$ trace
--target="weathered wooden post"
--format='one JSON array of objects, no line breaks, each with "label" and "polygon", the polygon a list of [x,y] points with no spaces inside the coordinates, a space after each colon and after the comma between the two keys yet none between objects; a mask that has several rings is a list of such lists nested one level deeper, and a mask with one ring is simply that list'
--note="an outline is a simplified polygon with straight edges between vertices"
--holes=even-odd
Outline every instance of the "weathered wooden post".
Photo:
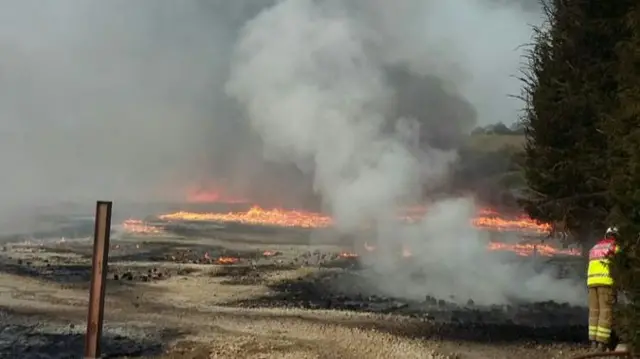
[{"label": "weathered wooden post", "polygon": [[94,237],[92,265],[92,271],[89,304],[85,345],[84,358],[89,359],[95,359],[100,357],[101,353],[100,348],[100,344],[103,322],[105,290],[107,275],[109,246],[111,226],[112,202],[102,201],[98,201],[96,207]]}]

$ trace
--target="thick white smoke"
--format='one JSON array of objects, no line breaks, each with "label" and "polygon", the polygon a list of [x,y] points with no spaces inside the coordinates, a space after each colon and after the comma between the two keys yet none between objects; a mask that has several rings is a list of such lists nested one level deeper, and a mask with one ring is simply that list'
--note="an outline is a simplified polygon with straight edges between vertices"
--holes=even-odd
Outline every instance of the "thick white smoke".
[{"label": "thick white smoke", "polygon": [[[201,179],[206,183],[213,182],[233,196],[248,197],[259,202],[288,202],[295,206],[315,204],[308,180],[290,166],[267,163],[262,157],[262,143],[237,116],[236,104],[224,94],[232,49],[244,24],[263,10],[272,7],[276,0],[185,0],[178,3],[171,0],[116,0],[96,2],[69,0],[43,4],[33,0],[7,0],[0,14],[0,163],[3,173],[0,177],[0,221],[17,208],[64,201],[89,204],[97,198],[140,202],[184,199],[184,188]],[[397,63],[419,73],[431,73],[426,79],[404,70],[395,88],[410,94],[414,88],[421,96],[403,96],[400,115],[417,117],[424,124],[423,99],[440,106],[436,112],[448,117],[447,126],[432,123],[421,126],[451,148],[478,122],[482,125],[498,121],[512,122],[517,101],[505,101],[508,93],[519,93],[517,79],[493,76],[499,69],[517,73],[517,52],[507,51],[528,40],[527,18],[537,11],[525,11],[514,4],[494,4],[494,0],[436,2],[432,1],[395,2],[355,0],[343,2],[344,23],[353,31],[374,32],[358,35],[369,38],[361,50],[372,54],[369,60],[377,72],[380,62]],[[391,91],[377,79],[370,78],[372,84],[383,91]],[[463,25],[452,25],[456,14],[466,17]],[[491,93],[497,94],[477,102],[477,96]],[[481,32],[470,32],[472,26],[485,29]],[[493,16],[487,16],[487,8],[494,6]],[[509,52],[508,57],[488,55]],[[503,23],[507,31],[496,28]],[[253,180],[260,177],[259,186]],[[378,98],[390,97],[379,93]]]},{"label": "thick white smoke", "polygon": [[411,146],[416,124],[409,119],[399,122],[397,131],[391,136],[383,134],[388,103],[393,95],[384,84],[382,65],[366,48],[374,35],[371,30],[340,13],[340,7],[335,4],[320,7],[311,1],[283,2],[252,20],[238,46],[232,74],[228,87],[228,92],[246,104],[252,123],[262,136],[271,157],[291,160],[302,168],[314,171],[316,189],[320,192],[341,225],[354,227],[371,217],[379,219],[382,212],[387,216],[401,200],[420,195],[420,186],[423,175],[440,176],[444,174],[449,156],[435,151],[424,156],[416,156],[417,146]]},{"label": "thick white smoke", "polygon": [[[383,4],[377,1],[350,3],[336,1],[284,0],[265,10],[247,24],[237,45],[227,92],[245,107],[251,124],[263,138],[269,158],[290,161],[314,175],[315,187],[343,231],[355,231],[372,222],[377,225],[377,240],[384,246],[408,242],[418,259],[418,267],[428,273],[427,279],[415,281],[387,260],[374,261],[382,273],[381,288],[395,293],[413,297],[435,292],[441,295],[453,295],[486,303],[503,302],[512,297],[574,301],[579,298],[578,287],[556,281],[546,274],[533,276],[532,271],[516,273],[511,265],[498,262],[486,254],[485,241],[480,233],[469,225],[474,206],[469,200],[459,199],[432,204],[428,215],[419,224],[409,227],[399,225],[394,219],[398,207],[422,195],[423,183],[433,184],[446,179],[448,166],[455,157],[455,153],[418,148],[416,136],[418,123],[411,118],[399,119],[393,132],[385,128],[394,100],[394,91],[385,83],[384,68],[396,64],[409,64],[414,71],[426,74],[440,71],[428,63],[443,64],[437,58],[456,58],[440,51],[455,50],[445,44],[447,34],[440,33],[440,38],[426,36],[423,45],[416,37],[429,33],[429,26],[417,27],[422,24],[431,24],[442,7],[425,1],[405,1]],[[491,10],[483,10],[488,16],[495,15]],[[463,15],[458,21],[468,21]],[[412,38],[405,36],[414,31]]]}]

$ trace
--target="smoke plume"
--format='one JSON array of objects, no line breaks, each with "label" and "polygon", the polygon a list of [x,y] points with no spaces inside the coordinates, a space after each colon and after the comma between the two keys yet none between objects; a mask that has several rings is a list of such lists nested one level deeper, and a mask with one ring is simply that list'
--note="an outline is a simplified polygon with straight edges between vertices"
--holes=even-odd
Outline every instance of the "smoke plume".
[{"label": "smoke plume", "polygon": [[[429,212],[420,223],[410,226],[398,224],[395,215],[401,207],[422,196],[423,184],[435,185],[447,178],[449,165],[456,158],[451,143],[474,121],[475,110],[456,88],[477,64],[467,67],[446,60],[464,59],[467,43],[444,42],[462,35],[456,26],[445,32],[433,25],[444,26],[436,16],[452,11],[473,23],[481,13],[483,25],[495,15],[500,20],[504,15],[500,9],[481,8],[479,3],[467,2],[467,6],[421,1],[386,2],[378,1],[343,2],[337,1],[285,0],[264,11],[247,23],[235,48],[227,91],[243,105],[252,126],[263,139],[268,157],[293,163],[301,170],[313,175],[315,189],[321,196],[327,209],[336,219],[339,230],[353,234],[368,224],[374,223],[381,257],[371,263],[381,272],[380,288],[398,295],[421,298],[429,292],[488,303],[502,303],[515,298],[576,300],[579,287],[556,281],[548,273],[536,274],[529,268],[497,260],[486,253],[486,238],[469,224],[474,212],[473,203],[466,199],[452,199],[430,204]],[[384,254],[399,243],[410,245],[417,259],[412,271],[419,269],[427,275],[416,281]],[[462,77],[448,82],[441,80],[444,74],[455,73]],[[427,31],[416,31],[422,26]]]},{"label": "smoke plume", "polygon": [[[185,189],[215,185],[235,196],[283,205],[312,205],[315,199],[310,176],[284,160],[279,163],[263,158],[263,139],[244,121],[239,121],[242,111],[225,93],[233,47],[246,23],[279,2],[271,0],[199,1],[144,0],[133,2],[122,0],[95,3],[73,0],[44,5],[32,0],[5,2],[0,18],[0,162],[4,171],[0,179],[0,212],[7,215],[17,206],[28,207],[45,202],[88,202],[100,197],[119,201],[184,200]],[[377,67],[384,63],[387,68],[372,81],[383,82],[384,91],[397,92],[397,96],[380,95],[389,103],[381,105],[398,117],[407,117],[421,123],[419,141],[441,149],[453,148],[476,123],[513,122],[518,104],[506,96],[518,92],[518,82],[508,76],[517,72],[519,52],[514,49],[529,38],[527,22],[537,11],[525,11],[516,4],[504,4],[487,0],[468,6],[458,2],[404,1],[397,6],[384,1],[344,1],[344,16],[376,31],[376,38],[368,37],[365,50]],[[384,126],[394,129],[396,119],[389,115]]]},{"label": "smoke plume", "polygon": [[[473,126],[498,122],[513,123],[521,103],[507,96],[520,93],[517,75],[521,52],[517,48],[530,39],[529,23],[538,23],[539,11],[527,1],[477,0],[468,1],[296,0],[238,0],[230,1],[116,0],[96,2],[73,0],[45,3],[28,0],[6,1],[0,14],[0,186],[0,216],[4,231],[17,223],[12,219],[17,210],[46,204],[91,203],[97,199],[115,199],[118,211],[124,201],[183,201],[187,188],[217,186],[228,194],[268,204],[312,206],[319,200],[337,219],[341,230],[350,233],[374,222],[380,242],[391,245],[396,240],[415,241],[413,250],[423,258],[421,268],[447,270],[439,255],[452,252],[450,276],[457,273],[470,279],[455,287],[438,283],[440,290],[485,296],[486,301],[500,301],[523,275],[514,279],[467,244],[483,242],[475,230],[460,232],[471,205],[462,199],[433,205],[428,217],[416,227],[401,227],[392,219],[395,208],[415,200],[447,178],[448,167],[455,158],[455,150]],[[424,282],[411,282],[391,264],[380,260],[385,274],[398,276],[399,293],[409,296],[426,291]],[[571,291],[550,290],[553,284],[547,277],[534,277],[546,288],[537,295],[556,299]],[[473,278],[470,258],[489,269],[492,279]],[[453,247],[465,245],[467,256],[456,258]],[[485,290],[496,295],[480,294],[479,283],[487,284]]]}]

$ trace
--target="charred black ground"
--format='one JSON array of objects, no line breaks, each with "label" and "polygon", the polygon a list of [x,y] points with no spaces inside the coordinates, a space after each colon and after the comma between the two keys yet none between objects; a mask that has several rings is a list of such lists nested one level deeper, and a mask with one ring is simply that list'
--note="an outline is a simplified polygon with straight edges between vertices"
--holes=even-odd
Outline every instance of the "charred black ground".
[{"label": "charred black ground", "polygon": [[[133,238],[129,235],[114,233],[111,250],[109,276],[110,282],[130,283],[160,281],[173,276],[208,275],[222,279],[223,285],[234,286],[265,284],[270,273],[300,268],[313,268],[309,275],[268,284],[270,291],[269,295],[226,302],[223,306],[251,308],[303,308],[315,310],[345,310],[385,314],[390,318],[402,316],[415,318],[426,325],[422,328],[406,328],[415,337],[443,338],[479,342],[504,342],[529,344],[552,343],[582,343],[586,329],[586,309],[565,303],[547,302],[523,302],[506,305],[477,305],[472,298],[461,300],[457,298],[436,298],[426,292],[422,300],[407,300],[368,291],[358,291],[354,283],[365,283],[376,274],[361,263],[359,259],[346,257],[339,249],[309,249],[310,231],[305,230],[190,222],[163,224],[164,235],[173,238],[183,238],[185,244],[159,241],[150,236]],[[9,246],[15,251],[22,246],[27,250],[47,255],[45,259],[24,260],[5,255],[0,265],[0,270],[75,286],[88,286],[90,267],[91,243],[87,240],[74,240],[70,230],[66,241],[42,241],[35,250],[32,244],[7,243],[4,249],[7,255]],[[576,272],[576,259],[557,257],[545,260],[539,265],[556,268],[559,275]],[[188,244],[188,238],[215,239],[217,244]],[[236,258],[232,264],[220,264],[220,258]],[[275,245],[286,246],[287,250],[274,250]],[[74,253],[73,261],[63,254]],[[218,269],[208,272],[209,265]]]}]

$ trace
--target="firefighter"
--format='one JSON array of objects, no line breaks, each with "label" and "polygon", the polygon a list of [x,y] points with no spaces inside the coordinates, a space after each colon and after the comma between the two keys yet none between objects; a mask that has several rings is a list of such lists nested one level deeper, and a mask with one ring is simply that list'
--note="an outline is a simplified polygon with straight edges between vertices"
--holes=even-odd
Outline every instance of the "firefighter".
[{"label": "firefighter", "polygon": [[618,231],[617,227],[609,227],[606,231],[604,238],[597,243],[589,252],[589,260],[587,276],[589,315],[589,322],[588,326],[589,338],[592,348],[602,351],[606,350],[610,344],[612,323],[612,313],[615,296],[613,286],[613,280],[610,274],[609,265],[609,256],[620,249],[616,244],[616,240],[618,236]]}]

